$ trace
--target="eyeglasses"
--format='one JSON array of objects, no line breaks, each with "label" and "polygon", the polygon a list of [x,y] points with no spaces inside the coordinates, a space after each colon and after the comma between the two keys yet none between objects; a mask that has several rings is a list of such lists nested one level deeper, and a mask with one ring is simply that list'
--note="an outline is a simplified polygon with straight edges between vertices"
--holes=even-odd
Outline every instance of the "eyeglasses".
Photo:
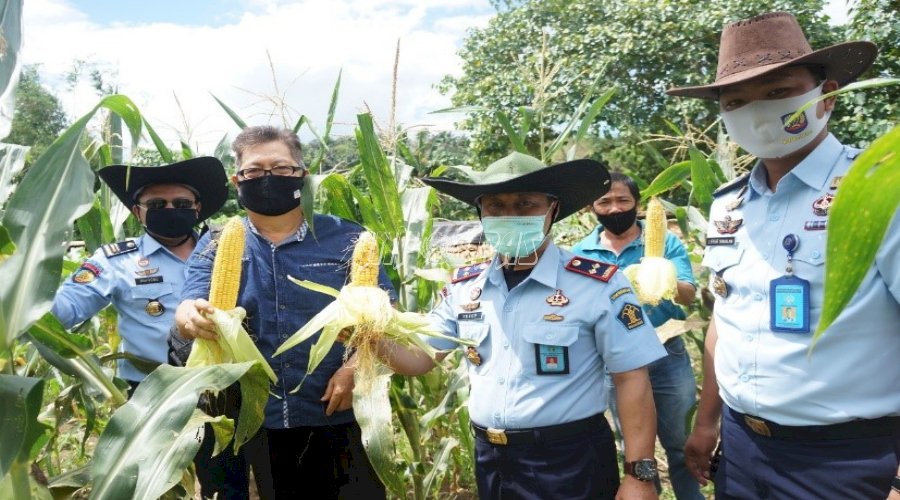
[{"label": "eyeglasses", "polygon": [[143,203],[138,203],[139,206],[145,209],[162,209],[171,204],[172,207],[176,209],[190,209],[195,208],[197,202],[193,200],[185,198],[176,198],[170,201],[162,198],[153,198],[144,201]]},{"label": "eyeglasses", "polygon": [[266,169],[254,167],[243,169],[238,172],[238,175],[246,179],[253,179],[263,177],[264,175],[289,176],[304,168],[300,166],[294,166],[282,165],[273,167],[270,169]]}]

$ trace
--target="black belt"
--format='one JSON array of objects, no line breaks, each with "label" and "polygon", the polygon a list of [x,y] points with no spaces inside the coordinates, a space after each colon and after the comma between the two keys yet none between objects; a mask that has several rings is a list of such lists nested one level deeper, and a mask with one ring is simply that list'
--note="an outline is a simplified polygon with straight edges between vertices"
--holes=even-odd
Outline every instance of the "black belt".
[{"label": "black belt", "polygon": [[542,442],[546,442],[582,434],[592,430],[601,429],[609,425],[602,413],[587,418],[562,424],[528,429],[506,429],[484,428],[473,423],[472,426],[476,435],[495,445],[508,445],[531,444]]},{"label": "black belt", "polygon": [[759,435],[769,437],[787,440],[830,440],[853,439],[900,436],[900,416],[889,416],[872,419],[861,419],[835,424],[826,425],[792,426],[781,425],[765,419],[744,414],[731,410],[738,422],[751,431]]}]

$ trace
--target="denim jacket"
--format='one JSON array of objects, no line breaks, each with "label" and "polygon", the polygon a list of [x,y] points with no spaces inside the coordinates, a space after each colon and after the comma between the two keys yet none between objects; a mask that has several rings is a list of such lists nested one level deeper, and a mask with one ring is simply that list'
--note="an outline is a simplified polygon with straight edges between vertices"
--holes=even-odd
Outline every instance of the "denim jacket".
[{"label": "denim jacket", "polygon": [[[272,357],[275,350],[333,300],[331,296],[306,289],[289,281],[288,275],[300,280],[308,280],[339,289],[348,281],[352,248],[362,228],[356,224],[333,216],[315,215],[315,235],[308,234],[305,222],[296,234],[277,244],[273,244],[257,232],[245,217],[244,222],[247,229],[238,302],[247,312],[244,325],[263,355],[269,362],[277,377],[265,409],[264,428],[289,428],[305,426],[320,426],[345,423],[355,420],[352,410],[337,412],[328,417],[324,411],[327,404],[321,401],[329,380],[342,363],[344,345],[336,343],[313,373],[306,376],[310,347],[319,339],[319,334],[277,357]],[[187,264],[185,282],[182,294],[184,300],[208,297],[216,248],[208,234],[201,239]],[[379,279],[380,285],[394,297],[392,285],[382,267]]]}]

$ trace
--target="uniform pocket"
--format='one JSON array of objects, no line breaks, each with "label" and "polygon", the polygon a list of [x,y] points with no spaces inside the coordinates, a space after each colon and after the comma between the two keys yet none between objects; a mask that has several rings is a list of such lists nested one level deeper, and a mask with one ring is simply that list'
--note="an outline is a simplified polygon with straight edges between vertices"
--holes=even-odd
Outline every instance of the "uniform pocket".
[{"label": "uniform pocket", "polygon": [[744,248],[734,247],[708,247],[706,252],[702,261],[702,265],[709,268],[721,276],[725,270],[736,265],[740,262],[744,252]]},{"label": "uniform pocket", "polygon": [[137,300],[157,299],[174,292],[171,283],[152,283],[154,284],[137,285],[133,286],[131,290],[132,299]]},{"label": "uniform pocket", "polygon": [[525,326],[522,331],[522,337],[527,343],[525,348],[531,352],[524,353],[522,360],[524,370],[527,375],[545,376],[550,375],[565,375],[571,372],[571,361],[572,357],[569,348],[578,340],[579,327],[575,325],[562,325],[534,324]]}]

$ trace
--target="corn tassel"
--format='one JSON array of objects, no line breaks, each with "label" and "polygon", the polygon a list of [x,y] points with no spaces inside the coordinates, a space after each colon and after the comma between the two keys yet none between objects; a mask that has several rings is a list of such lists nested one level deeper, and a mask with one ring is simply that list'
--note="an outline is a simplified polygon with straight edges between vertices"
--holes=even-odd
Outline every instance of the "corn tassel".
[{"label": "corn tassel", "polygon": [[666,232],[666,220],[664,208],[658,199],[654,197],[649,201],[643,230],[644,244],[644,255],[640,263],[629,266],[624,270],[626,277],[631,281],[640,302],[644,304],[655,306],[659,304],[661,300],[670,300],[674,298],[677,287],[677,274],[673,263],[664,257],[664,252]]},{"label": "corn tassel", "polygon": [[226,224],[219,238],[212,274],[209,301],[213,307],[224,310],[230,310],[236,306],[241,277],[243,251],[245,244],[245,230],[242,220],[238,217],[232,217]]}]

